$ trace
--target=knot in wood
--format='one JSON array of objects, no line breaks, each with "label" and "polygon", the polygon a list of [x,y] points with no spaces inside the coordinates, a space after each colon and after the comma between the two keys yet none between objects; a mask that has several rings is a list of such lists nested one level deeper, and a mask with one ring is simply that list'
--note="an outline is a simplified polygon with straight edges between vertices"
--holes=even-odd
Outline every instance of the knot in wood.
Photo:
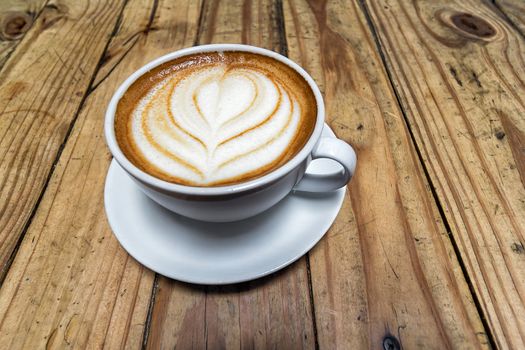
[{"label": "knot in wood", "polygon": [[1,35],[4,40],[15,40],[20,38],[30,27],[33,21],[32,16],[27,13],[21,12],[13,12],[6,14],[1,24]]},{"label": "knot in wood", "polygon": [[457,13],[451,17],[452,22],[456,27],[458,29],[462,31],[481,38],[488,38],[494,36],[496,32],[495,28],[485,20],[481,18],[468,13]]},{"label": "knot in wood", "polygon": [[400,350],[401,348],[400,344],[396,337],[395,337],[391,335],[388,335],[383,338],[383,349],[386,350]]}]

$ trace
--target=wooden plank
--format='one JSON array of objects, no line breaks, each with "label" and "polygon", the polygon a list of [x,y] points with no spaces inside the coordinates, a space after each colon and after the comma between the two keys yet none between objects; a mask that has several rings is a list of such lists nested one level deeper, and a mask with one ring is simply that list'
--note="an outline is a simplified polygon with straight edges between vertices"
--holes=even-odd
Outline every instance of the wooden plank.
[{"label": "wooden plank", "polygon": [[9,56],[14,50],[25,34],[33,25],[35,20],[40,14],[44,7],[46,0],[27,0],[23,1],[17,0],[6,0],[1,2],[0,3],[0,68],[2,67]]},{"label": "wooden plank", "polygon": [[366,2],[386,55],[394,83],[429,174],[438,196],[476,294],[497,346],[503,348],[525,348],[525,215],[525,105],[524,62],[525,42],[520,34],[502,18],[492,4],[475,1],[445,1],[423,2],[416,6],[384,0]]},{"label": "wooden plank", "polygon": [[[148,345],[153,348],[259,348],[314,348],[315,342],[310,302],[308,292],[309,288],[306,264],[304,258],[279,273],[250,283],[226,287],[207,287],[191,286],[161,277],[153,311]],[[281,35],[280,20],[280,1],[206,1],[204,5],[198,43],[227,42],[243,42],[282,51],[285,44]]]},{"label": "wooden plank", "polygon": [[11,255],[26,225],[45,184],[57,155],[86,91],[122,8],[122,1],[107,2],[94,0],[89,2],[67,1],[50,1],[4,65],[0,73],[0,257],[0,280],[3,279]]},{"label": "wooden plank", "polygon": [[183,46],[191,45],[196,35],[200,8],[199,3],[165,1],[158,4],[149,0],[129,0],[117,32],[104,55],[104,64],[94,81],[98,86],[87,98],[64,149],[38,209],[0,291],[0,336],[2,347],[11,349],[22,348],[67,348],[140,348],[143,342],[144,330],[155,275],[132,259],[119,245],[107,224],[103,201],[104,183],[111,157],[105,145],[103,134],[104,113],[110,98],[117,87],[128,75],[151,59]]},{"label": "wooden plank", "polygon": [[397,349],[487,348],[488,340],[425,177],[399,107],[382,64],[365,17],[357,1],[312,1],[286,0],[284,10],[289,56],[307,69],[323,89],[327,110],[327,120],[338,136],[356,147],[359,159],[357,172],[351,183],[343,209],[326,237],[310,253],[311,270],[316,322],[320,348],[361,349]]},{"label": "wooden plank", "polygon": [[516,26],[522,35],[525,35],[525,2],[518,0],[498,0],[494,2],[495,6],[506,16],[509,18],[512,24]]},{"label": "wooden plank", "polygon": [[149,348],[192,348],[199,349],[207,347],[213,349],[262,349],[273,348],[294,349],[313,348],[315,342],[312,326],[312,322],[308,297],[308,285],[306,267],[303,261],[273,275],[253,282],[223,287],[210,287],[189,285],[161,277],[153,311],[148,344]]}]

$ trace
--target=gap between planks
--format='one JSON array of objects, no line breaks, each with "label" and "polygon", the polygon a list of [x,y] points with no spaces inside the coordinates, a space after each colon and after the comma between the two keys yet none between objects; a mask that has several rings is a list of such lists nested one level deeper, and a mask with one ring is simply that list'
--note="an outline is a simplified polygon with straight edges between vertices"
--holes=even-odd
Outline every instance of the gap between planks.
[{"label": "gap between planks", "polygon": [[[451,233],[449,224],[443,212],[443,207],[438,198],[433,184],[416,142],[405,112],[400,102],[398,92],[392,82],[391,74],[388,68],[376,31],[369,14],[366,4],[361,0],[360,4],[366,18],[371,31],[378,51],[399,106],[403,114],[404,121],[413,143],[428,182],[431,186],[432,195],[438,208],[440,216],[447,230],[457,258],[469,287],[470,292],[473,296],[476,307],[479,313],[491,345],[495,347],[493,337],[480,307],[478,298],[474,291],[469,277],[466,272],[465,267],[454,238]],[[60,146],[44,185],[27,222],[23,229],[13,252],[10,257],[6,266],[5,272],[8,270],[29,227],[39,206],[66,143],[88,96],[93,91],[92,86],[97,73],[104,62],[104,57],[111,42],[118,30],[121,23],[123,11],[129,1],[125,1],[120,11],[119,16],[112,33],[108,40],[101,56],[82,99],[76,112],[70,124],[64,140]],[[143,347],[146,346],[149,334],[151,322],[151,315],[155,299],[158,289],[158,276],[156,273],[149,305],[143,339]],[[313,298],[309,254],[306,257],[306,262],[308,278],[309,294],[311,301],[312,312],[315,341],[315,348],[319,348],[317,336],[317,325],[315,311],[315,304]],[[276,3],[278,18],[278,23],[283,31],[281,37],[279,38],[281,53],[286,55],[288,50],[284,28],[283,5],[281,0]],[[207,2],[206,0],[202,4],[196,38],[196,45],[200,39],[203,9]],[[0,286],[5,278],[5,273],[0,277]],[[155,14],[155,10],[152,10],[151,20]],[[513,24],[505,15],[507,21]],[[41,12],[35,17],[35,20]]]},{"label": "gap between planks", "polygon": [[154,277],[153,286],[148,306],[147,315],[144,328],[143,334],[142,345],[142,349],[146,349],[147,347],[148,340],[149,336],[149,332],[151,325],[153,309],[153,307],[155,303],[157,292],[159,288],[159,274],[155,273]]},{"label": "gap between planks", "polygon": [[[20,246],[31,224],[43,198],[53,174],[68,140],[75,125],[79,115],[83,108],[86,100],[92,91],[91,87],[101,66],[103,65],[106,52],[121,23],[123,12],[129,0],[125,0],[121,9],[120,10],[117,21],[111,34],[100,57],[96,67],[88,84],[88,88],[86,89],[72,120],[69,125],[68,129],[54,159],[41,191],[36,201],[27,221],[22,230],[18,238],[14,248],[2,271],[0,271],[0,287],[2,286],[6,276],[18,252]],[[15,51],[13,50],[9,55]],[[47,1],[46,4],[42,9],[47,5]],[[42,10],[38,14],[42,13]],[[38,16],[34,18],[36,20]]]},{"label": "gap between planks", "polygon": [[312,276],[310,264],[310,252],[306,252],[306,264],[307,278],[309,290],[308,291],[310,300],[312,317],[313,319],[313,325],[314,339],[315,349],[318,350],[320,349],[318,338],[318,333],[316,316],[316,312],[314,300],[313,286],[312,281]]},{"label": "gap between planks", "polygon": [[[437,194],[435,185],[432,180],[417,143],[415,137],[399,95],[398,91],[393,83],[392,75],[388,66],[376,28],[373,22],[368,8],[364,0],[359,0],[360,5],[365,16],[375,42],[377,50],[379,54],[397,103],[402,113],[404,122],[409,134],[417,154],[418,160],[422,167],[426,179],[430,186],[432,197],[435,202],[439,212],[440,218],[444,225],[453,248],[456,257],[473,299],[477,311],[479,315],[489,341],[491,348],[496,349],[496,344],[494,336],[488,324],[478,296],[475,291],[473,284],[468,273],[455,238],[452,232],[450,224],[446,218],[444,208]],[[505,20],[510,21],[505,15]],[[494,0],[491,1],[495,4]]]}]

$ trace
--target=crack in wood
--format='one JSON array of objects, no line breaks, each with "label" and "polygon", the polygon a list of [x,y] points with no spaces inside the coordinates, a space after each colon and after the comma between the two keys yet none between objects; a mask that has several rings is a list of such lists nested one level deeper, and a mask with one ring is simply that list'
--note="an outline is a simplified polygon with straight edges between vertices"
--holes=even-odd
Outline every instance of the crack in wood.
[{"label": "crack in wood", "polygon": [[[88,96],[88,88],[83,96],[64,136],[63,141],[59,147],[49,172],[45,180],[37,199],[34,204],[30,214],[26,222],[8,259],[5,265],[1,267],[0,274],[0,287],[2,286],[7,273],[12,263],[25,236],[27,231],[31,225],[46,191],[55,169],[59,161],[68,139],[73,129],[77,119],[81,111]],[[99,62],[93,72],[91,80],[86,86],[90,87],[100,66],[100,62],[109,44],[109,38],[106,47],[102,52]],[[126,1],[121,8],[119,16],[122,16],[126,3]]]},{"label": "crack in wood", "polygon": [[485,314],[480,302],[479,297],[476,293],[473,283],[470,278],[464,261],[462,257],[455,237],[452,233],[451,226],[446,217],[444,207],[440,200],[426,164],[423,159],[421,151],[417,145],[416,139],[407,115],[402,103],[398,88],[394,82],[388,61],[385,56],[383,45],[377,32],[376,25],[373,21],[366,0],[359,0],[370,29],[384,68],[388,77],[389,82],[396,98],[399,108],[402,113],[405,124],[410,136],[411,141],[414,146],[420,165],[423,170],[427,182],[430,186],[432,197],[438,209],[440,218],[445,227],[456,257],[474,302],[477,311],[480,317],[485,333],[492,348],[496,348],[496,344],[495,339],[488,324]]},{"label": "crack in wood", "polygon": [[159,288],[159,276],[156,272],[153,283],[153,286],[150,297],[146,319],[143,332],[142,345],[142,349],[147,349],[150,332],[151,325],[152,321],[153,309],[155,304],[156,298]]}]

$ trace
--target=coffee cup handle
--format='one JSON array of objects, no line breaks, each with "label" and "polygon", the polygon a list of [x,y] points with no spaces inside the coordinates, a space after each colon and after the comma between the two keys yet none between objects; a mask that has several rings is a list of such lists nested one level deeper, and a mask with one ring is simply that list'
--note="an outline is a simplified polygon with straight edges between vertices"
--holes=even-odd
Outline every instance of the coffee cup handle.
[{"label": "coffee cup handle", "polygon": [[322,137],[317,145],[313,150],[311,155],[312,159],[326,158],[331,159],[341,164],[343,169],[334,173],[322,174],[315,174],[306,172],[301,180],[294,186],[294,191],[313,192],[325,192],[334,191],[346,185],[354,174],[356,166],[357,160],[356,154],[353,148],[349,144],[342,140],[332,137]]}]

